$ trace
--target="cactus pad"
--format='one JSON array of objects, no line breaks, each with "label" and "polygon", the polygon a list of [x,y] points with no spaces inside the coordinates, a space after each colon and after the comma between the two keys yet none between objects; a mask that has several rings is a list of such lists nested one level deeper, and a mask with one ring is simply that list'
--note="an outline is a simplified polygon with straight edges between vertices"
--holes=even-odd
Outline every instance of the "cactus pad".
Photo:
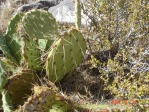
[{"label": "cactus pad", "polygon": [[9,94],[7,90],[3,90],[2,93],[2,98],[3,106],[2,104],[3,110],[3,112],[12,112],[13,108],[13,105],[11,97],[10,98]]},{"label": "cactus pad", "polygon": [[49,53],[46,63],[46,71],[47,75],[51,81],[56,82],[61,80],[64,76],[66,74],[71,72],[81,63],[86,50],[86,43],[81,33],[78,31],[74,29],[73,29],[68,32],[70,33],[66,33],[62,36],[54,43],[53,44],[50,52]]},{"label": "cactus pad", "polygon": [[34,111],[39,112],[72,112],[69,107],[63,99],[63,97],[55,91],[53,89],[43,86],[36,86],[35,88],[34,86],[34,91],[35,91],[34,95],[28,98],[27,102],[25,102],[25,104],[21,107],[19,109],[18,108],[16,112],[36,112]]},{"label": "cactus pad", "polygon": [[53,42],[53,40],[41,39],[38,40],[39,49],[42,51],[47,51],[51,46]]},{"label": "cactus pad", "polygon": [[2,50],[6,57],[7,58],[12,61],[12,62],[17,63],[16,59],[15,59],[11,53],[11,52],[6,43],[6,41],[4,36],[0,35],[0,50]]},{"label": "cactus pad", "polygon": [[23,14],[24,13],[19,13],[13,16],[8,24],[8,25],[5,37],[6,39],[6,43],[12,54],[18,62],[19,63],[21,59],[21,50],[20,50],[22,43],[22,39],[19,34],[20,32],[19,33],[20,28],[19,24],[22,18]]},{"label": "cactus pad", "polygon": [[19,72],[9,78],[8,81],[7,86],[4,88],[8,91],[13,103],[14,108],[15,107],[19,105],[21,105],[25,102],[23,101],[26,101],[28,95],[31,95],[32,91],[31,89],[32,89],[33,84],[35,80],[35,74],[30,70],[20,70],[22,71],[17,71]]},{"label": "cactus pad", "polygon": [[0,93],[2,91],[4,87],[7,82],[7,77],[5,73],[4,66],[1,60],[0,61]]},{"label": "cactus pad", "polygon": [[56,21],[52,14],[42,10],[33,10],[31,11],[26,13],[23,18],[22,20],[23,28],[28,35],[29,36],[34,38],[43,39],[47,39],[54,40],[54,39],[58,33],[58,27],[56,23]]},{"label": "cactus pad", "polygon": [[26,35],[24,35],[22,36],[23,40],[23,44],[22,53],[25,63],[27,66],[27,68],[30,68],[36,70],[40,70],[41,66],[39,65],[41,64],[40,57],[40,50],[38,48],[38,42],[36,38],[30,38]]}]

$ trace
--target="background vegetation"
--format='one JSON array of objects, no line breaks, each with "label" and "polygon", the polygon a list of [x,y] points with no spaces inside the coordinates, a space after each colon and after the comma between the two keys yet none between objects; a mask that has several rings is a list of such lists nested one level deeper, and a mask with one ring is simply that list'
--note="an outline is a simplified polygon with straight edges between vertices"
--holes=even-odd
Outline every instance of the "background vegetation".
[{"label": "background vegetation", "polygon": [[[146,0],[96,0],[92,1],[88,0],[86,5],[82,5],[84,13],[87,14],[91,21],[91,27],[87,28],[89,33],[87,38],[89,45],[90,59],[88,63],[91,69],[97,69],[98,73],[98,81],[103,80],[103,84],[99,87],[105,86],[100,90],[109,90],[109,94],[111,94],[115,97],[122,99],[128,99],[130,100],[135,99],[138,101],[145,98],[147,99],[149,95],[149,90],[146,88],[149,88],[149,54],[148,50],[149,46],[149,28],[148,30],[149,19],[148,4]],[[147,101],[146,99],[146,103],[149,103]]]}]

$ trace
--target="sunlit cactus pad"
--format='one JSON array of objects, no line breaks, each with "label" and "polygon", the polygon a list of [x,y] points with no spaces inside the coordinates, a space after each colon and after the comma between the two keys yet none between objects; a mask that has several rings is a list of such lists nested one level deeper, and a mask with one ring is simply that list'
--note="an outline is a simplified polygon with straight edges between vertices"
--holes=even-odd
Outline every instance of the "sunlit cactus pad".
[{"label": "sunlit cactus pad", "polygon": [[30,11],[26,13],[25,14],[23,17],[22,21],[23,27],[25,31],[28,35],[29,36],[33,38],[44,39],[53,39],[56,37],[53,35],[57,35],[58,31],[58,27],[56,23],[56,21],[52,14],[48,12],[41,10],[33,10],[31,11]]},{"label": "sunlit cactus pad", "polygon": [[68,32],[70,33],[66,33],[59,38],[53,45],[49,54],[46,63],[46,71],[48,76],[51,81],[55,82],[59,81],[63,78],[65,74],[72,72],[82,61],[84,55],[86,51],[86,43],[82,34],[78,31],[74,29],[73,29]]}]

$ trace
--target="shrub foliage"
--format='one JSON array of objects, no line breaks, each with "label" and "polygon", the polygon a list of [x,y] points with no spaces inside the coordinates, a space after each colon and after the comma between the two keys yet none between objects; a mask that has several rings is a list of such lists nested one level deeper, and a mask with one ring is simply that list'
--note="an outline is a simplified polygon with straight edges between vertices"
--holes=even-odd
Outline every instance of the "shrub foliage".
[{"label": "shrub foliage", "polygon": [[87,15],[90,21],[90,27],[87,28],[89,33],[88,34],[88,49],[91,54],[89,59],[87,63],[90,65],[90,69],[96,68],[99,72],[99,80],[104,80],[104,86],[104,90],[110,90],[110,94],[115,95],[113,96],[118,96],[122,99],[135,99],[139,101],[139,105],[143,105],[142,100],[149,97],[149,90],[146,88],[149,88],[149,51],[148,47],[149,41],[148,27],[149,23],[148,22],[148,17],[149,11],[148,9],[149,5],[146,0],[97,0],[91,1],[93,0],[86,0],[86,4],[82,5],[83,12]]}]

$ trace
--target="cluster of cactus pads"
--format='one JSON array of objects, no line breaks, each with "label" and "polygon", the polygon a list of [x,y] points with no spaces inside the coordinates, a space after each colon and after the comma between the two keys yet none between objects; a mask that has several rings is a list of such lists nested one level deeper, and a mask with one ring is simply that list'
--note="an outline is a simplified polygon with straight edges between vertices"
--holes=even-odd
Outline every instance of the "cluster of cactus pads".
[{"label": "cluster of cactus pads", "polygon": [[82,61],[84,55],[86,51],[86,43],[84,39],[82,34],[76,29],[72,29],[64,34],[60,34],[58,31],[58,26],[56,21],[52,14],[48,12],[41,10],[32,10],[25,13],[19,13],[13,16],[10,21],[7,28],[5,35],[0,35],[0,50],[4,52],[4,57],[0,57],[0,91],[2,95],[2,105],[4,112],[35,112],[71,112],[72,110],[63,96],[59,92],[55,90],[51,87],[38,86],[34,87],[36,84],[40,85],[37,80],[38,74],[41,71],[46,71],[42,75],[47,77],[50,81],[55,83],[60,81],[67,74],[73,71]]}]

